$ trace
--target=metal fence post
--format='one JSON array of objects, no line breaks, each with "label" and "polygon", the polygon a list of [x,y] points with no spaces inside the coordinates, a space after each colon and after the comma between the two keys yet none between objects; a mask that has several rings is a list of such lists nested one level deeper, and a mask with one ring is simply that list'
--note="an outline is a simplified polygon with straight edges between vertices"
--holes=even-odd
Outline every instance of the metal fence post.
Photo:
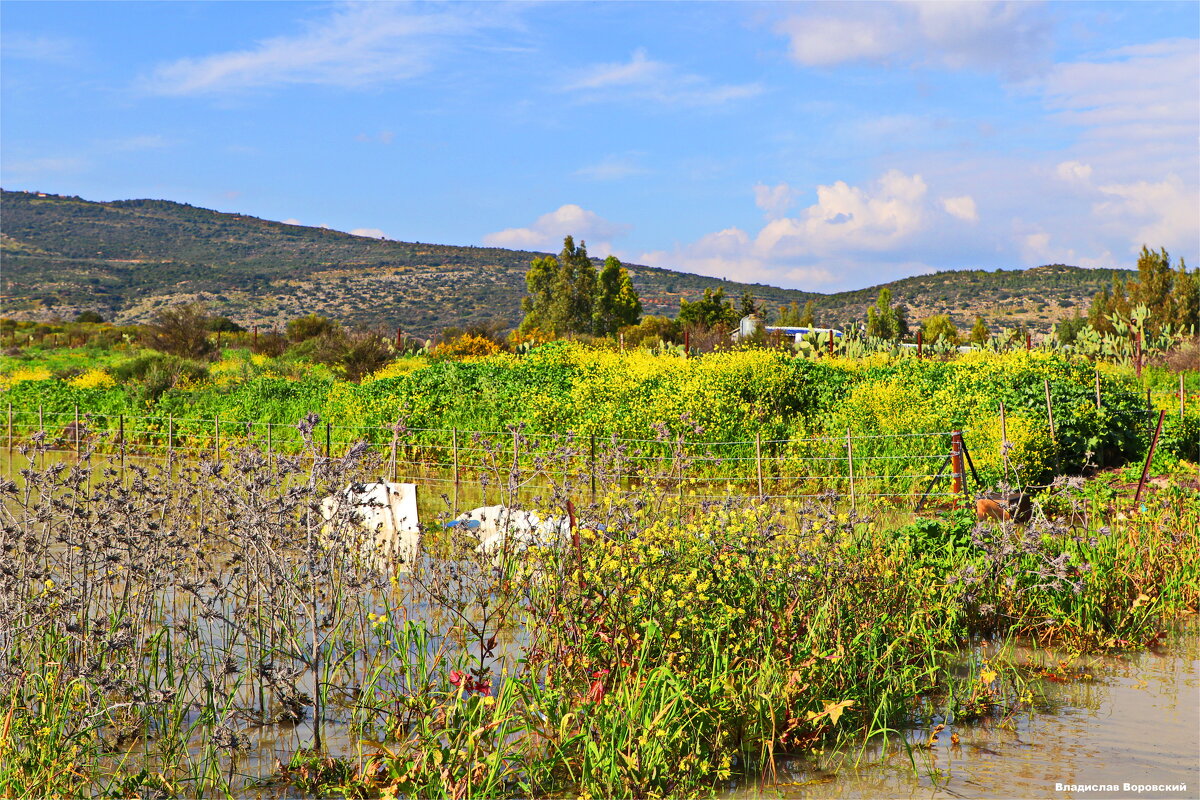
[{"label": "metal fence post", "polygon": [[590,481],[591,499],[594,504],[596,497],[596,438],[594,432],[590,436],[590,450],[589,465]]},{"label": "metal fence post", "polygon": [[[13,422],[12,405],[11,402],[7,404],[7,448],[9,459],[11,460],[13,449],[13,437]],[[1182,400],[1181,402],[1181,409],[1182,407]]]},{"label": "metal fence post", "polygon": [[124,416],[122,413],[119,417],[119,446],[120,468],[122,476],[124,476],[125,468],[125,441]]},{"label": "metal fence post", "polygon": [[761,432],[756,430],[755,439],[756,469],[756,473],[759,497],[761,498],[765,496],[763,477],[762,464]]},{"label": "metal fence post", "polygon": [[331,422],[326,421],[326,440],[325,455],[328,460],[331,456],[331,431],[332,427]]},{"label": "metal fence post", "polygon": [[847,444],[848,473],[849,481],[849,488],[852,512],[856,512],[856,500],[854,482],[854,467],[851,429],[847,428],[846,440]]},{"label": "metal fence post", "polygon": [[214,461],[219,461],[219,456],[220,441],[219,438],[220,434],[219,423],[219,416],[214,413],[214,433],[213,456]]}]

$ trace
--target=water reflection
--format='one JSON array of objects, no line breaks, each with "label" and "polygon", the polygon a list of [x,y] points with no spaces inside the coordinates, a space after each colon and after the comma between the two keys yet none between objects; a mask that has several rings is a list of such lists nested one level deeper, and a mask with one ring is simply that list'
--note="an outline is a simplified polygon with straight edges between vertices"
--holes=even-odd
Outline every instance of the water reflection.
[{"label": "water reflection", "polygon": [[[1044,686],[1051,709],[1002,720],[985,720],[962,725],[947,724],[932,748],[919,747],[929,740],[928,729],[906,731],[905,736],[874,740],[865,748],[846,748],[778,765],[777,783],[761,782],[732,791],[730,798],[770,797],[789,798],[925,798],[952,797],[991,798],[1123,798],[1135,795],[1124,784],[1186,785],[1185,790],[1137,792],[1140,797],[1200,797],[1200,628],[1194,619],[1168,648],[1123,656],[1086,658],[1083,662],[1093,679]],[[1117,791],[1071,791],[1070,785],[1117,785]],[[1018,658],[1032,658],[1032,653],[1017,653]]]}]

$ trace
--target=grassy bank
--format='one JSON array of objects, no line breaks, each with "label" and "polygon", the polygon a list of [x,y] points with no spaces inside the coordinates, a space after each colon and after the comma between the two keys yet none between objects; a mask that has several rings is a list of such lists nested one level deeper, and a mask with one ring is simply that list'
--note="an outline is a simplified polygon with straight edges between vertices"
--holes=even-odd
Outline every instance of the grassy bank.
[{"label": "grassy bank", "polygon": [[[311,794],[363,796],[686,796],[712,793],[740,775],[769,774],[774,759],[837,737],[903,726],[915,703],[954,719],[1010,713],[1027,703],[1029,677],[963,650],[973,640],[1021,635],[1078,648],[1140,647],[1198,601],[1200,505],[1193,489],[1162,488],[1138,511],[1116,510],[1101,490],[1064,479],[1045,498],[1050,515],[1025,528],[974,527],[965,514],[952,513],[899,529],[816,505],[773,505],[746,498],[696,507],[651,489],[583,504],[581,487],[561,484],[531,502],[541,512],[579,501],[581,546],[483,555],[427,519],[423,557],[399,571],[374,569],[342,535],[322,530],[313,513],[321,497],[380,468],[365,450],[348,459],[320,459],[311,418],[301,427],[312,461],[230,450],[219,464],[175,465],[173,474],[133,467],[127,474],[56,464],[5,480],[0,549],[0,794],[213,796],[266,784]],[[254,759],[260,745],[276,748],[265,761]],[[968,654],[967,674],[951,669]]]}]

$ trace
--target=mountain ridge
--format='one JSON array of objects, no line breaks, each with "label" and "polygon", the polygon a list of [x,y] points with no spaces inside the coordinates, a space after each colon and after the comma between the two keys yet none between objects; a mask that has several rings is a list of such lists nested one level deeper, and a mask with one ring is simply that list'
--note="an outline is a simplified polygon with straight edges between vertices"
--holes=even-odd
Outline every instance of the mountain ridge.
[{"label": "mountain ridge", "polygon": [[[317,313],[351,324],[402,329],[426,337],[445,327],[499,319],[513,326],[519,321],[525,269],[540,252],[387,240],[216,211],[167,200],[86,201],[78,197],[4,190],[0,199],[0,315],[20,319],[68,318],[90,308],[117,322],[145,322],[163,305],[199,298],[215,312],[245,325],[280,326],[300,314]],[[948,313],[962,327],[980,315],[996,326],[1049,330],[1051,323],[1085,307],[1093,294],[1116,278],[1136,275],[1132,270],[1093,270],[1063,265],[1046,265],[1023,270],[947,270],[829,294],[712,278],[663,268],[626,264],[648,314],[675,315],[681,299],[695,300],[707,288],[722,288],[735,302],[745,290],[771,311],[783,304],[813,302],[819,324],[835,325],[862,318],[882,286],[892,287],[894,303],[907,305],[912,322],[934,313]]]}]

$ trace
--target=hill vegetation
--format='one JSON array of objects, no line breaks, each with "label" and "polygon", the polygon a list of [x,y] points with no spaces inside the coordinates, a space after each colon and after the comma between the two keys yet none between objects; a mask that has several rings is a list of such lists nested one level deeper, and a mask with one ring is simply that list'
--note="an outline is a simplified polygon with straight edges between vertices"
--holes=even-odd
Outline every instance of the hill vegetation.
[{"label": "hill vegetation", "polygon": [[[76,197],[5,191],[3,195],[2,272],[3,315],[28,320],[70,319],[87,310],[118,322],[145,322],[166,306],[202,299],[213,312],[243,324],[283,328],[289,320],[314,313],[363,327],[398,327],[425,337],[446,328],[497,321],[514,328],[520,321],[528,266],[546,253],[383,240],[208,210],[164,200],[93,202]],[[1134,277],[1130,270],[1086,270],[1061,264],[1025,270],[947,271],[889,282],[894,302],[907,307],[911,320],[946,313],[962,328],[981,315],[993,326],[1047,331],[1054,322],[1086,311],[1091,298],[1115,280]],[[708,289],[736,299],[748,291],[758,304],[774,313],[782,306],[813,304],[816,323],[824,326],[865,319],[867,307],[876,300],[880,286],[828,295],[724,280],[628,263],[626,268],[647,315],[676,316],[682,300],[696,301]]]}]

